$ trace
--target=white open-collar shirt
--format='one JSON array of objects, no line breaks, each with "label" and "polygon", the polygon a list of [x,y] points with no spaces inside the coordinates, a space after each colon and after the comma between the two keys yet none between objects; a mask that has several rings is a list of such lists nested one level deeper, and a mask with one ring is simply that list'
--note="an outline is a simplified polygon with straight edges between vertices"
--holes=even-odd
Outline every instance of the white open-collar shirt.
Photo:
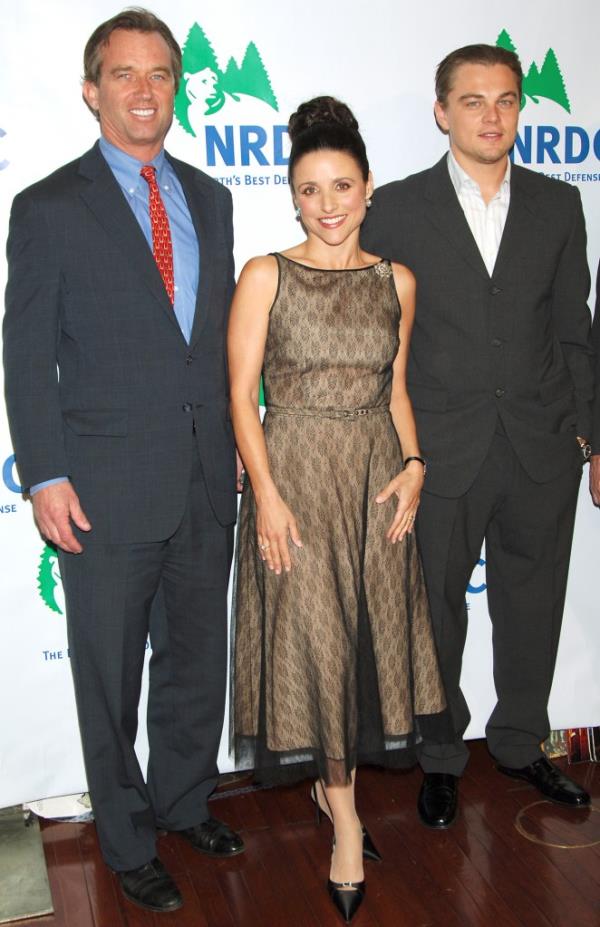
[{"label": "white open-collar shirt", "polygon": [[508,158],[505,175],[498,191],[487,205],[482,196],[479,186],[461,167],[450,150],[447,161],[450,177],[459,201],[488,272],[491,277],[497,257],[510,203],[510,186],[511,162]]}]

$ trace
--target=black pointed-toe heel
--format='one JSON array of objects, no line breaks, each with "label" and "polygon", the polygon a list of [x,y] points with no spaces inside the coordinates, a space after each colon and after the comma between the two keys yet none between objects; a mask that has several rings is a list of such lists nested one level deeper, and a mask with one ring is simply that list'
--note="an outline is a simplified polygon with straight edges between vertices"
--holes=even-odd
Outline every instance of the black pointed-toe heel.
[{"label": "black pointed-toe heel", "polygon": [[346,923],[350,923],[363,901],[366,891],[366,884],[364,880],[357,882],[334,882],[328,878],[327,887],[328,891],[333,904],[344,919]]},{"label": "black pointed-toe heel", "polygon": [[382,861],[382,857],[375,845],[367,830],[363,824],[362,828],[363,842],[363,858],[378,862]]}]

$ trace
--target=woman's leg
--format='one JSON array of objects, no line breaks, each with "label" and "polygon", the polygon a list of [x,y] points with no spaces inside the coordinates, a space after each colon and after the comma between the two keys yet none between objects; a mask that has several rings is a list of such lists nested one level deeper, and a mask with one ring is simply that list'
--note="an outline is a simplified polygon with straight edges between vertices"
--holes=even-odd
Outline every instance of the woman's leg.
[{"label": "woman's leg", "polygon": [[[344,785],[326,785],[320,780],[317,787],[317,800],[324,796],[333,821],[335,840],[331,863],[330,879],[334,882],[361,882],[364,878],[363,855],[363,836],[361,823],[356,812],[355,801],[355,783],[356,769],[351,772],[351,781]],[[323,805],[323,809],[327,814],[327,807]]]}]

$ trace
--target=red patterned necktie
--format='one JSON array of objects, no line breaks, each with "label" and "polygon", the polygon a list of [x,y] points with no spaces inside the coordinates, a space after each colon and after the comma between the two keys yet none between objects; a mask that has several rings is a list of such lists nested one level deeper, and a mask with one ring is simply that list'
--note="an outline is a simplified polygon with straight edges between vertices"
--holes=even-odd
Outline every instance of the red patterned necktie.
[{"label": "red patterned necktie", "polygon": [[162,278],[168,295],[172,304],[174,303],[174,279],[172,243],[168,217],[158,186],[155,175],[156,171],[153,166],[146,165],[141,168],[140,174],[147,181],[149,188],[149,211],[151,222],[153,250],[153,255]]}]

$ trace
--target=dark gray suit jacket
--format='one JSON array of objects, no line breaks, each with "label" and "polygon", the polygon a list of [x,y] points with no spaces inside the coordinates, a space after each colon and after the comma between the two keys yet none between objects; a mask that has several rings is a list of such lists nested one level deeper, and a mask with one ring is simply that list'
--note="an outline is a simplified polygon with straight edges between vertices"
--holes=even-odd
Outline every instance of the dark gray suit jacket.
[{"label": "dark gray suit jacket", "polygon": [[149,246],[97,144],[84,155],[18,195],[13,204],[7,250],[9,269],[4,326],[4,358],[7,408],[18,470],[24,487],[68,474],[94,529],[85,540],[122,543],[165,539],[180,523],[188,494],[193,442],[197,444],[213,510],[222,525],[234,522],[236,514],[234,440],[229,416],[225,341],[227,317],[234,284],[231,195],[224,187],[193,167],[169,157],[184,190],[199,242],[200,280],[191,343],[185,343]]},{"label": "dark gray suit jacket", "polygon": [[584,221],[578,189],[516,166],[512,167],[510,208],[493,276],[489,276],[452,185],[445,155],[433,168],[378,189],[363,229],[362,245],[371,252],[408,265],[417,279],[417,307],[408,368],[408,386],[416,417],[420,442],[429,463],[426,490],[449,498],[463,494],[473,482],[491,442],[499,415],[524,468],[536,482],[550,481],[581,458],[575,435],[590,435],[593,382],[590,314],[586,304],[589,287]]},{"label": "dark gray suit jacket", "polygon": [[595,401],[594,406],[592,435],[591,439],[592,443],[592,452],[596,455],[600,455],[600,263],[599,263],[596,282],[596,297],[594,319],[592,329],[592,334],[596,355]]}]

